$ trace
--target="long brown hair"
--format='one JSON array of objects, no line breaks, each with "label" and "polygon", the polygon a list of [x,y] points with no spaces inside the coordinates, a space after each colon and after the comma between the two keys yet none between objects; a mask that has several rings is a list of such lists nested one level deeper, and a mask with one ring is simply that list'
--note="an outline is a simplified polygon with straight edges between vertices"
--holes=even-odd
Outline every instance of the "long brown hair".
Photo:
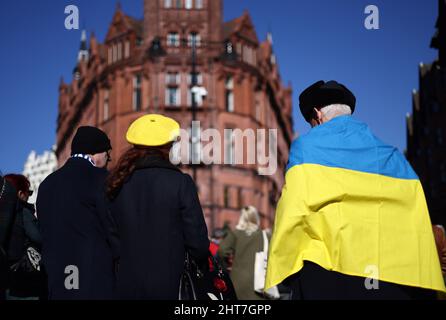
[{"label": "long brown hair", "polygon": [[111,172],[106,183],[106,195],[110,200],[114,200],[118,195],[123,185],[127,179],[131,177],[136,168],[137,162],[138,160],[153,156],[161,157],[165,160],[169,160],[169,153],[173,143],[167,143],[169,144],[155,147],[144,147],[134,146],[127,150],[120,158],[117,165],[115,167]]}]

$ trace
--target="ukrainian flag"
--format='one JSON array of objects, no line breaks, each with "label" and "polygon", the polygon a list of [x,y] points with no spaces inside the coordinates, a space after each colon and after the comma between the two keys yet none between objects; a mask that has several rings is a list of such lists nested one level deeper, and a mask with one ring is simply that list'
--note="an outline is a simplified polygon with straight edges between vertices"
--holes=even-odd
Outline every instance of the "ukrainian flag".
[{"label": "ukrainian flag", "polygon": [[382,142],[372,134],[367,125],[348,116],[340,116],[310,130],[307,135],[302,136],[293,142],[286,174],[286,181],[277,209],[268,262],[266,289],[274,286],[301,269],[305,261],[311,261],[326,269],[354,276],[367,277],[398,284],[442,291],[446,291],[435,244],[431,224],[421,183],[410,165],[398,150]]}]

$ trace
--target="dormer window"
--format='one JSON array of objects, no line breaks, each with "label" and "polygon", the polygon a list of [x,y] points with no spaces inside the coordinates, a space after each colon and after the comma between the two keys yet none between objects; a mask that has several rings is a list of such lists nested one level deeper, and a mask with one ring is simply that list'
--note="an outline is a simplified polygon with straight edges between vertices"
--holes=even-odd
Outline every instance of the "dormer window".
[{"label": "dormer window", "polygon": [[179,47],[180,43],[180,38],[178,33],[172,32],[168,34],[167,39],[167,44],[168,46],[172,46]]},{"label": "dormer window", "polygon": [[185,8],[188,9],[192,9],[193,7],[193,0],[185,0]]}]

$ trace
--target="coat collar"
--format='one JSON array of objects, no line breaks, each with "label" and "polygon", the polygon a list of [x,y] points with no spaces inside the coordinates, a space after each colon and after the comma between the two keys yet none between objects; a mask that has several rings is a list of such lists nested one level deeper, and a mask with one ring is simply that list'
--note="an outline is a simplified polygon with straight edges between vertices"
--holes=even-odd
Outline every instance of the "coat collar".
[{"label": "coat collar", "polygon": [[73,158],[81,158],[87,160],[91,165],[96,166],[91,156],[85,154],[77,153],[79,154],[74,154],[70,157]]},{"label": "coat collar", "polygon": [[77,168],[81,168],[79,167],[86,168],[90,168],[94,170],[99,170],[107,172],[107,169],[103,168],[96,167],[91,164],[88,160],[81,158],[69,158],[66,162],[64,166],[65,167],[66,166],[70,168],[76,167]]},{"label": "coat collar", "polygon": [[151,168],[163,168],[181,172],[181,170],[168,161],[159,156],[149,156],[144,158],[140,159],[136,162],[136,170],[140,169]]}]

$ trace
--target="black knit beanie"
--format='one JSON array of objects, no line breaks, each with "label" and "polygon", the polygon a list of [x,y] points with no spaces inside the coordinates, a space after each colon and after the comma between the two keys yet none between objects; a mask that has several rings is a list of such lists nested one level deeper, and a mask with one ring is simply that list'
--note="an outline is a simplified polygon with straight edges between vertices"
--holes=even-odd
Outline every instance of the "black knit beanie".
[{"label": "black knit beanie", "polygon": [[108,150],[112,149],[110,141],[107,135],[101,130],[95,127],[87,126],[79,127],[73,139],[71,147],[71,154],[90,154],[92,155],[108,151]]}]

